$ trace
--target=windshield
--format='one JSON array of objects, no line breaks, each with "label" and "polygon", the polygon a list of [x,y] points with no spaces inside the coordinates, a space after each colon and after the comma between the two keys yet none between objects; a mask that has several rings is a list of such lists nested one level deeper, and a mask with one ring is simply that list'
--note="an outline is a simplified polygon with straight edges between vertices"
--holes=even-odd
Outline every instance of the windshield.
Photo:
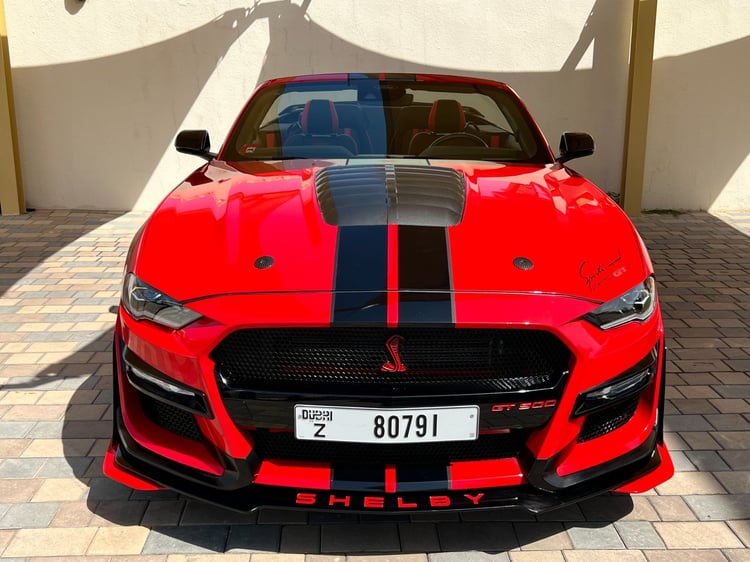
[{"label": "windshield", "polygon": [[511,92],[491,85],[448,81],[423,81],[404,78],[383,79],[364,76],[340,80],[305,81],[271,85],[260,90],[241,117],[222,154],[224,160],[267,160],[293,158],[401,158],[470,159],[535,163],[546,163],[551,160],[545,144],[525,111]]}]

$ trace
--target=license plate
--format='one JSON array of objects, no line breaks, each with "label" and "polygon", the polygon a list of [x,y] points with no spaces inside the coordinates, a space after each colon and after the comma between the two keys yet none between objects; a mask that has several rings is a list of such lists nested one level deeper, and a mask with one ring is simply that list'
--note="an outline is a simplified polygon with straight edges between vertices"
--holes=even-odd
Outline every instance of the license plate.
[{"label": "license plate", "polygon": [[328,441],[368,443],[407,443],[476,440],[478,433],[479,406],[465,406],[430,408],[389,409],[375,408],[333,407],[314,405],[295,405],[295,435],[296,439]]}]

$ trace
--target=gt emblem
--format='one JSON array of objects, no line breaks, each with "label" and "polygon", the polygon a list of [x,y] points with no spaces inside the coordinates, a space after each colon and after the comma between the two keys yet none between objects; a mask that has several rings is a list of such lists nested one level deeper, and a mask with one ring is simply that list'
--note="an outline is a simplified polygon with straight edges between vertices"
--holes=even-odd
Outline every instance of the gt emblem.
[{"label": "gt emblem", "polygon": [[406,366],[402,363],[399,350],[399,347],[404,340],[403,336],[393,335],[386,342],[386,348],[391,356],[392,360],[385,363],[381,366],[381,371],[386,372],[404,372],[407,370]]}]

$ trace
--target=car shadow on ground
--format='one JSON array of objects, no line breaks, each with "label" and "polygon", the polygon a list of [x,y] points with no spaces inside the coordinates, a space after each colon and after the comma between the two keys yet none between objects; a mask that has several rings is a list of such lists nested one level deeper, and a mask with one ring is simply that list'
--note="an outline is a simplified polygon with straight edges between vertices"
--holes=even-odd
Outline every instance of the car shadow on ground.
[{"label": "car shadow on ground", "polygon": [[[565,550],[585,541],[589,548],[623,548],[613,524],[622,520],[647,521],[658,518],[646,496],[605,495],[538,516],[515,510],[394,516],[366,515],[360,516],[267,509],[251,514],[236,513],[196,501],[170,491],[139,493],[104,477],[100,468],[112,425],[112,328],[108,320],[99,331],[70,331],[67,341],[76,342],[76,352],[62,353],[46,364],[26,365],[25,376],[8,376],[13,364],[2,365],[3,391],[60,391],[65,398],[63,421],[10,422],[33,426],[25,437],[47,443],[51,463],[44,478],[76,479],[86,502],[62,501],[60,511],[77,508],[85,526],[142,526],[150,529],[142,554],[261,551],[265,552],[346,554],[478,551],[501,552],[516,548]],[[738,444],[747,427],[740,414],[718,414],[712,406],[748,396],[747,374],[750,358],[742,344],[750,335],[750,308],[747,288],[748,236],[707,213],[641,218],[636,223],[654,259],[671,350],[666,422],[667,436],[681,446],[672,449],[679,470],[728,475],[732,467],[701,464],[706,451],[691,450],[680,440],[704,431],[724,440],[730,450],[718,450],[728,460],[745,453]],[[6,234],[26,241],[15,248],[26,248],[15,259],[15,270],[3,268],[4,280],[13,282],[4,296],[20,294],[17,288],[34,284],[43,271],[57,266],[51,261],[74,256],[63,241],[78,244],[78,256],[88,252],[85,234],[111,217],[75,221],[77,235],[66,228],[53,228],[43,216],[40,225],[16,221]],[[706,410],[695,411],[697,401],[688,397],[690,390],[714,391],[717,398],[697,404]],[[733,494],[714,495],[710,508],[732,509]],[[101,287],[107,292],[120,284],[106,272],[99,272]],[[748,507],[739,505],[731,512],[734,519],[746,517]],[[99,241],[98,253],[113,243]],[[40,325],[39,337],[52,333]],[[29,290],[28,300],[43,298]],[[11,335],[15,325],[2,329]],[[713,511],[700,517],[714,519]],[[6,317],[19,312],[4,312]]]},{"label": "car shadow on ground", "polygon": [[[512,509],[458,513],[432,513],[407,515],[349,514],[272,509],[262,509],[246,515],[189,498],[171,491],[138,492],[104,477],[101,468],[104,451],[112,430],[112,385],[111,362],[90,363],[94,352],[111,351],[113,331],[109,330],[64,360],[66,365],[79,365],[78,372],[87,374],[56,379],[76,389],[70,400],[61,432],[64,454],[70,473],[87,486],[86,508],[94,515],[90,525],[109,524],[124,526],[140,525],[151,529],[142,554],[165,554],[175,552],[247,552],[328,553],[332,554],[449,552],[471,550],[497,552],[553,541],[569,547],[566,531],[573,527],[582,530],[605,527],[631,514],[635,506],[629,495],[606,495],[536,516],[523,510]],[[44,381],[49,373],[59,373],[61,368],[55,366],[40,372],[38,377]]]},{"label": "car shadow on ground", "polygon": [[[604,496],[538,516],[516,510],[383,516],[338,514],[269,509],[247,514],[237,513],[190,499],[171,491],[137,492],[103,476],[101,464],[112,429],[112,348],[114,316],[106,312],[116,301],[127,243],[143,219],[134,215],[41,212],[19,218],[3,218],[1,225],[8,237],[2,281],[4,296],[20,301],[3,310],[4,320],[24,317],[16,323],[3,324],[2,332],[20,342],[62,342],[76,350],[27,358],[26,365],[2,365],[2,391],[43,391],[46,400],[55,397],[64,409],[63,419],[36,415],[47,408],[34,406],[32,420],[17,423],[29,428],[22,438],[41,442],[48,450],[38,449],[49,469],[37,478],[57,478],[62,486],[71,485],[70,498],[79,493],[86,501],[61,501],[56,525],[87,526],[142,526],[150,529],[142,554],[262,551],[266,552],[317,553],[447,552],[475,550],[495,552],[541,544],[570,548],[569,532],[611,526],[613,522],[637,514],[638,510],[630,496]],[[45,312],[19,309],[46,305],[63,307]],[[86,306],[85,312],[71,313],[70,306]],[[55,330],[68,323],[71,330]],[[85,267],[78,273],[70,267]]]}]

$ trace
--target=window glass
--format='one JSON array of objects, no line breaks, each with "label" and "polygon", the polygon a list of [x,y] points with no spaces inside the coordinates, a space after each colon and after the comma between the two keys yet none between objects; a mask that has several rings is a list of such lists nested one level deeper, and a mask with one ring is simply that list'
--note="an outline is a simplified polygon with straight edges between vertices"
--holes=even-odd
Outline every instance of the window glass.
[{"label": "window glass", "polygon": [[402,158],[467,159],[545,163],[551,160],[545,144],[530,119],[513,94],[503,88],[484,84],[396,79],[392,80],[363,77],[340,81],[303,81],[269,86],[258,92],[232,133],[222,156],[226,160],[265,160],[295,158]]}]

